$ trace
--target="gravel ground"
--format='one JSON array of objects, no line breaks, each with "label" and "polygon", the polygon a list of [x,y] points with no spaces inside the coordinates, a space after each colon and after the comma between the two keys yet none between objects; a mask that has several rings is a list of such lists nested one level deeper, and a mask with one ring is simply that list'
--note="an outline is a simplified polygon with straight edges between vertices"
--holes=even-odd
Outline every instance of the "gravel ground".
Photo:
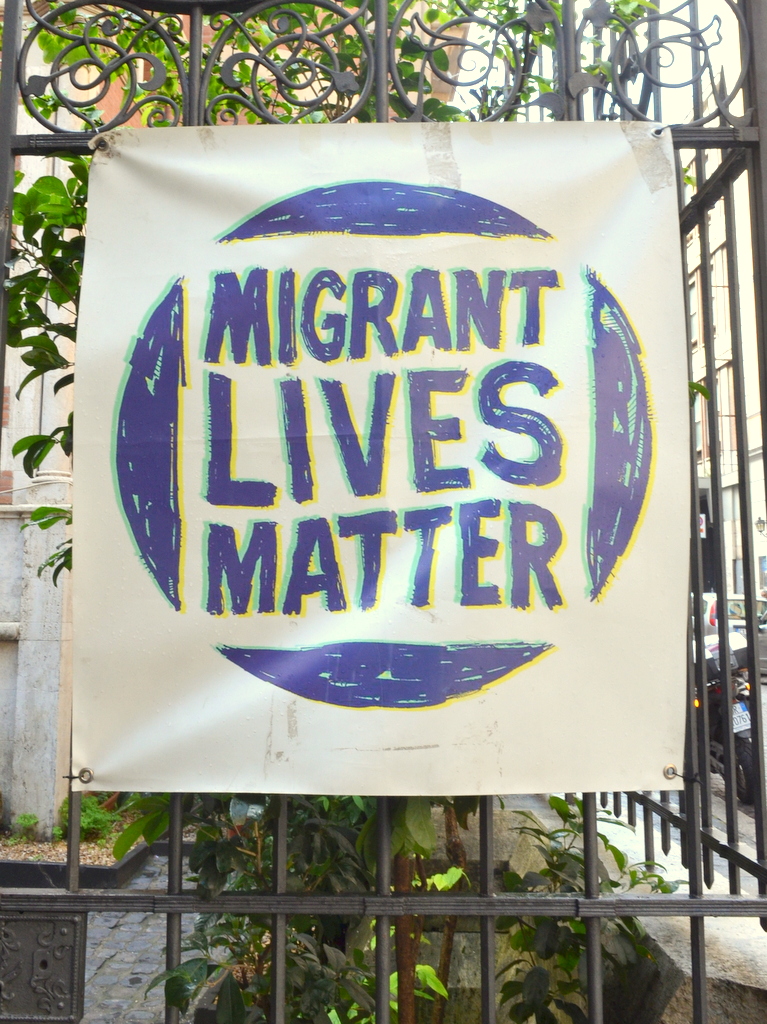
[{"label": "gravel ground", "polygon": [[[44,842],[22,841],[12,838],[0,838],[0,860],[27,861],[40,861],[52,863],[66,863],[67,842]],[[113,837],[104,845],[93,842],[82,842],[80,848],[80,863],[92,865],[110,865],[114,863],[112,849],[115,837]]]}]

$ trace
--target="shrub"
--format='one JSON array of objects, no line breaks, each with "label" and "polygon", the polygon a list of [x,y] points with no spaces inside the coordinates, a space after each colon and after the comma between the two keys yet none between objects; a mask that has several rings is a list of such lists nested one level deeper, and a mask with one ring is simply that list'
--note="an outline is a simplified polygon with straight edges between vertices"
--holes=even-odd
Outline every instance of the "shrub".
[{"label": "shrub", "polygon": [[14,825],[14,832],[23,839],[29,841],[34,841],[37,837],[37,827],[39,820],[36,815],[28,813],[22,813],[17,816]]},{"label": "shrub", "polygon": [[[121,818],[121,813],[117,811],[110,811],[101,806],[97,797],[93,795],[85,795],[82,800],[81,811],[81,823],[80,836],[81,840],[101,841],[107,839]],[[60,833],[61,838],[67,837],[68,831],[68,820],[69,802],[67,797],[62,804],[60,811],[61,828]]]},{"label": "shrub", "polygon": [[[508,932],[508,946],[512,957],[499,974],[506,977],[501,990],[501,1001],[511,1021],[520,1024],[534,1017],[536,1024],[557,1024],[558,1020],[568,1019],[574,1024],[586,1024],[586,928],[583,920],[529,916],[496,919],[498,928]],[[583,893],[585,889],[584,826],[582,801],[576,801],[572,807],[559,797],[553,795],[548,802],[561,819],[561,827],[548,830],[528,811],[517,812],[527,823],[515,830],[532,838],[544,862],[539,871],[530,871],[523,877],[512,871],[504,873],[504,886],[507,891],[519,893]],[[679,884],[665,880],[655,862],[629,863],[626,855],[603,834],[598,833],[603,849],[600,865],[600,890],[605,893],[629,891],[638,888],[655,892],[673,892]],[[645,933],[639,920],[632,917],[601,920],[601,944],[605,962],[622,982],[626,982],[626,970],[632,964],[651,955],[643,941]],[[605,811],[597,820],[602,823],[622,824]],[[613,874],[608,873],[605,862],[614,862]]]}]

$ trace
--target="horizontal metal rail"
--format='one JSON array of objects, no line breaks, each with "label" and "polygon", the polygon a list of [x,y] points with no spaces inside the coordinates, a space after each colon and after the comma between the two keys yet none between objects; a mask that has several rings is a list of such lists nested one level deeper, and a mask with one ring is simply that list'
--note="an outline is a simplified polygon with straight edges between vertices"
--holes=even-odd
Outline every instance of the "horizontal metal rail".
[{"label": "horizontal metal rail", "polygon": [[670,125],[675,148],[682,149],[750,147],[759,146],[759,127],[740,127],[736,128],[724,127],[702,127],[682,125]]},{"label": "horizontal metal rail", "polygon": [[[757,146],[759,141],[759,129],[755,127],[745,128],[719,128],[692,127],[681,125],[673,125],[668,127],[672,134],[675,149],[725,149]],[[25,155],[48,156],[57,152],[63,152],[87,155],[91,153],[90,143],[100,133],[95,132],[67,132],[24,135],[13,135],[11,141],[11,151],[14,156]]]},{"label": "horizontal metal rail", "polygon": [[688,896],[684,894],[625,894],[592,898],[578,895],[548,894],[500,894],[481,896],[468,894],[400,895],[383,896],[348,893],[334,895],[251,893],[228,893],[212,899],[203,899],[195,894],[171,895],[137,890],[125,891],[35,892],[5,890],[0,895],[0,912],[26,912],[65,913],[86,911],[159,913],[164,914],[222,913],[242,915],[268,915],[279,913],[287,915],[396,916],[419,914],[471,917],[540,916],[573,918],[642,916],[649,917],[691,917],[714,916],[759,917],[767,916],[767,897],[722,895]]}]

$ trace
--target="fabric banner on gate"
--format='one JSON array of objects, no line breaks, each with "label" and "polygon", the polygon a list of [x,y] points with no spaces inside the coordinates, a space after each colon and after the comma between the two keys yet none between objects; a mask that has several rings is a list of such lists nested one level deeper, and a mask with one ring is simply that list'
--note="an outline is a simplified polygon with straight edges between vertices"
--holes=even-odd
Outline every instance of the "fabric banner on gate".
[{"label": "fabric banner on gate", "polygon": [[663,768],[682,765],[688,600],[689,471],[684,302],[671,139],[648,124],[416,124],[154,129],[112,133],[93,159],[77,366],[74,613],[74,770],[94,773],[88,788],[149,791],[449,794],[669,788]]}]

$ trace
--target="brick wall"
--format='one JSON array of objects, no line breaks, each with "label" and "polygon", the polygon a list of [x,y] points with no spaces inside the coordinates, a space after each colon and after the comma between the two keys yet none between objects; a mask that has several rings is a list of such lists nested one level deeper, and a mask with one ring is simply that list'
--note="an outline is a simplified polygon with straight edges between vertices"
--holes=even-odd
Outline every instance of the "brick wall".
[{"label": "brick wall", "polygon": [[13,485],[13,472],[8,470],[0,472],[0,504],[12,504],[13,495],[11,492]]},{"label": "brick wall", "polygon": [[[13,486],[13,472],[9,470],[0,472],[0,504],[11,504],[13,496],[10,491]],[[1,416],[2,429],[7,429],[9,425],[10,411],[10,386],[6,385],[2,391],[2,418]]]}]

